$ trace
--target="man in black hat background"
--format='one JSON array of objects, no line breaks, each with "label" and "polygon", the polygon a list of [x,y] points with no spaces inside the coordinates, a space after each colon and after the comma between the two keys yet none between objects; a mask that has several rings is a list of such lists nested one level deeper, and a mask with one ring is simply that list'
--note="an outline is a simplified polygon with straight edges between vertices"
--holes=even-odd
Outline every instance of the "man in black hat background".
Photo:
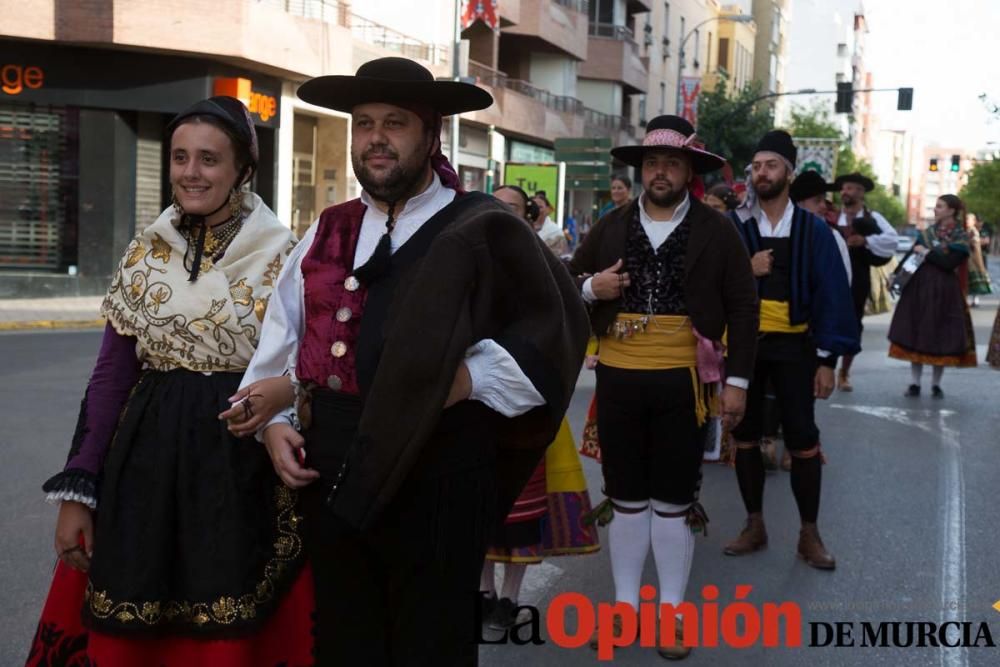
[{"label": "man in black hat background", "polygon": [[[698,502],[704,431],[709,405],[722,378],[720,338],[728,330],[728,381],[720,396],[723,420],[734,426],[743,416],[746,389],[752,368],[757,326],[757,307],[749,258],[731,221],[687,193],[693,175],[719,169],[725,161],[702,149],[690,124],[675,115],[651,119],[642,145],[612,148],[614,157],[641,170],[644,195],[604,216],[587,236],[569,264],[574,275],[592,274],[582,284],[584,299],[591,303],[591,327],[600,340],[600,360],[596,370],[596,400],[605,493],[613,510],[609,539],[615,594],[622,615],[638,608],[642,570],[650,549],[655,559],[661,604],[678,605],[684,598],[694,550],[693,532],[707,520]],[[690,652],[670,632],[671,617],[659,642],[661,656],[680,659]],[[708,348],[707,358],[699,362],[698,345]]]},{"label": "man in black hat background", "polygon": [[833,227],[830,218],[832,203],[827,199],[826,194],[834,190],[833,184],[826,182],[819,172],[809,169],[800,173],[791,183],[789,194],[793,203],[827,222],[834,231],[834,237],[843,260],[849,283],[852,279],[852,273],[849,250],[843,236]]},{"label": "man in black hat background", "polygon": [[786,449],[791,453],[791,484],[802,524],[796,553],[815,568],[834,569],[835,560],[824,547],[817,528],[822,469],[819,433],[814,416],[815,398],[827,399],[833,389],[837,357],[858,350],[858,336],[852,312],[849,285],[842,257],[826,222],[792,202],[789,194],[797,151],[788,133],[777,129],[761,138],[750,166],[751,179],[746,202],[732,214],[753,257],[767,269],[757,271],[760,302],[760,333],[755,367],[750,385],[745,418],[731,433],[737,447],[735,465],[740,490],[748,515],[747,526],[725,549],[725,554],[736,556],[752,553],[768,544],[763,518],[764,463],[759,446],[763,431],[765,388],[770,380],[778,401]]},{"label": "man in black hat background", "polygon": [[[896,251],[898,236],[891,224],[878,212],[869,210],[865,203],[865,194],[874,188],[874,182],[863,174],[855,172],[839,176],[834,183],[834,190],[840,192],[842,208],[837,221],[837,228],[843,235],[849,248],[852,268],[852,295],[859,331],[863,331],[863,318],[866,304],[871,291],[871,268],[881,266],[889,262]],[[843,391],[853,391],[850,374],[854,358],[853,354],[844,356],[838,378],[838,388]]]},{"label": "man in black hat background", "polygon": [[300,506],[305,522],[305,549],[312,563],[316,594],[316,653],[318,665],[469,665],[477,663],[475,615],[480,571],[492,527],[503,519],[555,433],[570,400],[588,339],[587,316],[573,280],[527,224],[485,194],[464,192],[440,148],[441,116],[490,106],[492,97],[471,84],[435,81],[428,70],[403,58],[384,58],[363,64],[355,76],[325,76],[305,82],[297,93],[306,102],[352,113],[351,157],[362,197],[326,209],[300,242],[278,280],[257,352],[243,386],[262,388],[261,378],[289,375],[297,398],[295,406],[269,421],[262,436],[277,471],[288,486],[301,490]]}]

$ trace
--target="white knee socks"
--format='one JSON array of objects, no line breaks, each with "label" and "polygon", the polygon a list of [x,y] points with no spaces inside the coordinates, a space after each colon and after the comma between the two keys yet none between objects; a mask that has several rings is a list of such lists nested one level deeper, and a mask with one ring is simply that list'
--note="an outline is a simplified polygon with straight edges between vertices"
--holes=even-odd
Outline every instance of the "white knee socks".
[{"label": "white knee socks", "polygon": [[923,367],[922,363],[911,362],[911,374],[912,384],[915,385],[920,386]]},{"label": "white knee socks", "polygon": [[629,501],[611,500],[616,506],[640,510],[635,513],[628,513],[615,510],[614,517],[609,526],[609,545],[616,602],[625,602],[638,609],[640,587],[643,568],[650,545],[650,520],[651,512],[648,501]]},{"label": "white knee socks", "polygon": [[674,505],[653,500],[652,505],[654,511],[651,521],[651,541],[657,572],[661,604],[679,605],[684,599],[691,568],[695,541],[685,517],[661,517],[656,512],[673,514],[686,510],[689,505]]},{"label": "white knee socks", "polygon": [[516,603],[518,600],[520,590],[527,568],[527,564],[521,563],[504,563],[504,574],[500,597],[507,598]]}]

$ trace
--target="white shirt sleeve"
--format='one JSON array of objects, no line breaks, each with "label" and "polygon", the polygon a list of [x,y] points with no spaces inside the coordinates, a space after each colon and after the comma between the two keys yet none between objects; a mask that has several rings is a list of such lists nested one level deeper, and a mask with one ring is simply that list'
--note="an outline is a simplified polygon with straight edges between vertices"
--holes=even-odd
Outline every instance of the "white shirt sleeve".
[{"label": "white shirt sleeve", "polygon": [[749,389],[749,379],[736,376],[731,376],[726,379],[726,384],[745,390]]},{"label": "white shirt sleeve", "polygon": [[898,237],[897,233],[890,223],[879,212],[871,211],[871,215],[880,227],[881,232],[878,234],[869,235],[866,239],[867,246],[872,253],[881,257],[891,257],[895,252],[897,247]]},{"label": "white shirt sleeve", "polygon": [[471,378],[472,389],[469,400],[478,400],[497,412],[509,418],[518,416],[527,412],[531,409],[546,404],[544,399],[518,365],[508,351],[491,339],[483,339],[466,350],[465,362]]},{"label": "white shirt sleeve", "polygon": [[[317,226],[315,222],[290,254],[278,277],[270,297],[262,327],[260,342],[241,381],[240,388],[262,379],[280,376],[293,371],[300,341],[304,330],[304,315],[303,282],[301,271],[301,261],[313,242]],[[276,414],[256,435],[259,441],[264,429],[275,423],[291,423],[294,409],[290,407]]]},{"label": "white shirt sleeve", "polygon": [[593,277],[591,276],[586,279],[582,285],[581,292],[583,300],[590,305],[599,299],[598,298],[593,291],[592,284]]},{"label": "white shirt sleeve", "polygon": [[841,255],[844,264],[848,279],[848,284],[850,285],[853,279],[848,247],[842,235],[832,228],[829,229],[834,237]]}]

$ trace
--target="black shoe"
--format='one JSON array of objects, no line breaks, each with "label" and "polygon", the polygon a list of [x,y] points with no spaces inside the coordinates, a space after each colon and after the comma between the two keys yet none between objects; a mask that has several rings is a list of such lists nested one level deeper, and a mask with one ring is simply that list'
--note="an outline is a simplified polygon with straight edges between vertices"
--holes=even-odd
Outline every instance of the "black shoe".
[{"label": "black shoe", "polygon": [[489,627],[498,630],[505,630],[514,626],[517,618],[517,606],[515,602],[508,598],[499,598],[489,622]]},{"label": "black shoe", "polygon": [[944,399],[944,393],[942,389],[937,384],[932,387],[932,398],[937,399]]},{"label": "black shoe", "polygon": [[904,394],[905,397],[919,397],[921,390],[919,385],[915,384],[911,384],[908,388]]},{"label": "black shoe", "polygon": [[485,623],[491,621],[498,603],[498,601],[496,593],[489,593],[484,591],[480,591],[480,618]]}]

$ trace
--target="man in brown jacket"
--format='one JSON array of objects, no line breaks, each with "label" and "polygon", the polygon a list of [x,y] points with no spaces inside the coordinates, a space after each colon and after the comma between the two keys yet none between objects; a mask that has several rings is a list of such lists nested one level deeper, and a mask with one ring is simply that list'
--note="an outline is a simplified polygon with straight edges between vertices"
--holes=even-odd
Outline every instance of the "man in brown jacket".
[{"label": "man in brown jacket", "polygon": [[[650,121],[642,146],[615,147],[613,156],[641,170],[644,194],[630,205],[614,210],[599,221],[570,262],[571,273],[588,277],[582,284],[583,298],[590,304],[592,331],[600,338],[600,361],[596,371],[597,416],[605,491],[614,509],[609,538],[616,601],[638,607],[642,568],[651,547],[656,564],[661,604],[678,605],[684,598],[694,547],[693,529],[706,519],[698,501],[705,426],[721,375],[721,339],[727,334],[729,376],[718,398],[724,422],[731,427],[741,421],[753,366],[758,318],[756,290],[749,257],[732,221],[687,194],[693,175],[721,168],[723,159],[702,149],[689,122],[675,116],[661,116]],[[684,658],[691,649],[680,645],[680,623],[670,634],[668,618],[658,651],[664,658]],[[703,362],[715,356],[715,367]]]}]

